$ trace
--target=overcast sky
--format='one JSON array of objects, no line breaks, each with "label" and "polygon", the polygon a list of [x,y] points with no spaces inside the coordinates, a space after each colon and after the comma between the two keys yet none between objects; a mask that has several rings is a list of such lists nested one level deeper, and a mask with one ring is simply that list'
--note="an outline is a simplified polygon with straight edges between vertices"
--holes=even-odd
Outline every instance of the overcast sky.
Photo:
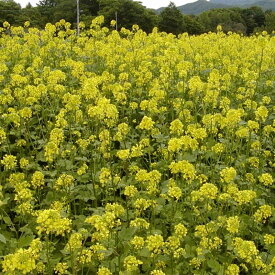
[{"label": "overcast sky", "polygon": [[[170,0],[140,0],[140,3],[141,1],[143,5],[149,8],[156,8],[163,7],[167,6],[170,2]],[[29,1],[34,7],[39,1],[40,0],[14,0],[19,3],[20,3],[21,7],[25,7]],[[187,3],[195,2],[197,0],[174,0],[173,2],[178,6],[183,5]],[[81,2],[81,0],[80,0],[80,4]]]},{"label": "overcast sky", "polygon": [[[158,8],[168,6],[171,1],[169,0],[140,0],[140,3],[141,1],[143,5],[149,8]],[[175,0],[171,2],[173,2],[178,6],[197,1],[198,0]]]}]

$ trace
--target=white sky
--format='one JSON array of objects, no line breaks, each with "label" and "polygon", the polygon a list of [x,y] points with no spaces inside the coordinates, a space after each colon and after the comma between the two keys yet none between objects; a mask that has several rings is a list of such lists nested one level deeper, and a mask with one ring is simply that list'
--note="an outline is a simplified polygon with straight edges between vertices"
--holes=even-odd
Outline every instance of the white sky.
[{"label": "white sky", "polygon": [[[141,1],[143,5],[149,8],[154,8],[167,7],[170,2],[170,0],[139,0],[140,3]],[[25,7],[29,1],[34,7],[39,1],[40,0],[14,0],[19,3],[20,3],[21,7]],[[195,2],[197,0],[174,0],[173,2],[178,6],[183,5],[187,3]],[[81,0],[80,0],[80,4],[81,2]]]},{"label": "white sky", "polygon": [[[141,1],[143,5],[149,8],[157,8],[164,7],[168,6],[171,1],[172,0],[140,0],[140,3]],[[183,4],[194,2],[198,0],[175,0],[171,2],[173,2],[178,6],[185,5]]]}]

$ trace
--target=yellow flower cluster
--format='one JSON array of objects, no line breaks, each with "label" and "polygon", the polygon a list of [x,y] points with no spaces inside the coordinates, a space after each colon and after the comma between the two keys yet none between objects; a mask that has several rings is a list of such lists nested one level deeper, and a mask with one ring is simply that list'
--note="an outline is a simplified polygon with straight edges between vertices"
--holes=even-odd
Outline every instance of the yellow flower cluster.
[{"label": "yellow flower cluster", "polygon": [[145,242],[143,237],[135,236],[134,237],[131,241],[131,243],[134,247],[136,249],[142,249],[144,246]]},{"label": "yellow flower cluster", "polygon": [[230,264],[227,268],[225,272],[226,275],[239,275],[240,273],[240,269],[238,265],[234,264]]},{"label": "yellow flower cluster", "polygon": [[267,245],[273,244],[275,241],[275,236],[270,234],[265,234],[264,237],[264,243]]},{"label": "yellow flower cluster", "polygon": [[182,174],[183,179],[188,180],[186,181],[190,182],[195,179],[196,172],[195,168],[192,164],[185,160],[177,162],[172,162],[169,166],[171,173],[175,174],[180,173]]},{"label": "yellow flower cluster", "polygon": [[62,174],[56,181],[54,184],[54,188],[58,190],[61,189],[67,189],[71,187],[73,185],[74,181],[74,177],[72,175]]},{"label": "yellow flower cluster", "polygon": [[151,271],[150,275],[165,275],[165,273],[161,270],[155,270]]},{"label": "yellow flower cluster", "polygon": [[1,127],[0,128],[0,144],[2,144],[6,139],[6,134],[5,130]]},{"label": "yellow flower cluster", "polygon": [[232,167],[228,168],[226,168],[221,171],[220,174],[222,182],[229,183],[233,181],[236,177],[237,173],[235,169]]},{"label": "yellow flower cluster", "polygon": [[150,225],[145,219],[141,218],[137,218],[133,220],[130,223],[130,227],[134,227],[148,229]]},{"label": "yellow flower cluster", "polygon": [[29,248],[27,249],[19,248],[14,254],[10,254],[4,257],[4,259],[2,263],[3,269],[4,272],[8,274],[15,274],[15,272],[19,272],[21,274],[28,274],[36,270],[37,268],[38,262],[42,248],[42,242],[38,239],[34,239],[31,243]]},{"label": "yellow flower cluster", "polygon": [[147,170],[142,169],[138,171],[135,177],[135,179],[139,182],[144,184],[145,185],[148,192],[150,194],[156,193],[158,191],[157,187],[161,179],[162,175],[158,170],[153,170],[150,172],[145,171]]},{"label": "yellow flower cluster", "polygon": [[88,167],[86,163],[84,163],[79,169],[78,167],[77,173],[79,176],[84,175],[87,171]]},{"label": "yellow flower cluster", "polygon": [[168,151],[173,153],[181,150],[185,151],[189,149],[196,150],[198,147],[198,141],[195,139],[187,135],[185,135],[178,138],[171,138],[168,142]]},{"label": "yellow flower cluster", "polygon": [[129,197],[134,197],[138,191],[136,187],[132,185],[128,185],[130,186],[126,186],[124,192],[125,195]]},{"label": "yellow flower cluster", "polygon": [[57,263],[54,269],[55,274],[61,275],[66,274],[68,274],[68,264],[66,263]]},{"label": "yellow flower cluster", "polygon": [[33,187],[37,188],[41,187],[45,184],[44,175],[42,172],[38,171],[36,171],[32,176],[31,183]]},{"label": "yellow flower cluster", "polygon": [[107,204],[105,208],[106,213],[101,216],[99,215],[94,215],[90,217],[86,218],[85,222],[88,223],[93,226],[96,230],[97,231],[92,234],[93,239],[98,240],[103,240],[107,238],[108,238],[111,229],[116,227],[120,225],[121,223],[120,219],[118,217],[124,214],[124,208],[120,205],[116,203],[113,204]]},{"label": "yellow flower cluster", "polygon": [[239,229],[240,222],[238,216],[233,216],[235,217],[230,217],[228,218],[226,227],[229,232],[234,234],[237,233],[238,233]]},{"label": "yellow flower cluster", "polygon": [[111,271],[107,268],[105,267],[100,267],[98,270],[97,275],[112,275]]},{"label": "yellow flower cluster", "polygon": [[42,210],[38,212],[37,219],[36,221],[38,225],[36,228],[37,229],[39,234],[41,235],[42,233],[58,235],[64,236],[65,234],[66,233],[71,231],[71,226],[72,222],[70,219],[62,217],[60,211],[53,209],[45,209],[47,210]]},{"label": "yellow flower cluster", "polygon": [[151,130],[153,128],[154,124],[154,122],[151,117],[144,116],[138,127],[139,128],[143,130],[143,129],[146,130]]},{"label": "yellow flower cluster", "polygon": [[192,200],[195,201],[199,200],[202,201],[205,199],[212,199],[212,200],[216,198],[218,193],[218,189],[214,184],[210,183],[204,183],[200,188],[198,191],[192,191],[191,194]]},{"label": "yellow flower cluster", "polygon": [[8,155],[6,154],[1,161],[1,164],[5,167],[3,168],[7,170],[11,170],[15,168],[16,168],[17,162],[16,157],[12,155]]},{"label": "yellow flower cluster", "polygon": [[181,224],[177,224],[175,227],[175,234],[180,237],[181,237],[181,238],[186,236],[187,234],[187,229],[184,225],[180,223]]},{"label": "yellow flower cluster", "polygon": [[267,219],[272,216],[272,207],[269,205],[263,205],[255,212],[254,217],[257,222],[264,222],[262,223],[266,222]]},{"label": "yellow flower cluster", "polygon": [[231,184],[233,183],[226,185],[226,192],[221,194],[220,193],[219,199],[222,201],[226,201],[230,199],[235,201],[236,202],[240,205],[246,204],[251,202],[252,200],[256,198],[256,192],[252,190],[239,190],[236,184]]},{"label": "yellow flower cluster", "polygon": [[168,195],[172,198],[176,199],[176,201],[178,201],[182,195],[182,193],[181,188],[180,188],[177,186],[169,186],[168,193]]},{"label": "yellow flower cluster", "polygon": [[251,263],[258,254],[258,251],[253,241],[247,241],[237,237],[238,238],[234,238],[233,243],[234,249],[239,257],[248,263]]},{"label": "yellow flower cluster", "polygon": [[143,264],[143,262],[139,260],[134,256],[127,256],[124,260],[124,266],[127,271],[134,271],[138,269],[138,266]]},{"label": "yellow flower cluster", "polygon": [[163,250],[165,244],[162,236],[160,235],[150,235],[149,237],[148,235],[146,242],[148,250],[152,252],[154,254],[161,254]]},{"label": "yellow flower cluster", "polygon": [[119,150],[117,153],[118,158],[122,160],[125,160],[129,158],[130,156],[130,151],[129,149],[125,149],[123,150]]},{"label": "yellow flower cluster", "polygon": [[263,174],[258,177],[261,184],[262,183],[264,185],[268,186],[273,184],[273,179],[272,175],[268,173],[265,173]]},{"label": "yellow flower cluster", "polygon": [[81,233],[72,233],[65,248],[66,249],[69,251],[77,250],[81,248],[82,246],[82,241],[83,237]]},{"label": "yellow flower cluster", "polygon": [[94,118],[100,121],[104,121],[104,124],[105,122],[107,126],[111,126],[115,124],[118,118],[118,111],[115,105],[110,103],[110,100],[104,97],[100,98],[99,98],[96,105],[94,106],[90,106],[88,109],[88,113],[91,118]]}]

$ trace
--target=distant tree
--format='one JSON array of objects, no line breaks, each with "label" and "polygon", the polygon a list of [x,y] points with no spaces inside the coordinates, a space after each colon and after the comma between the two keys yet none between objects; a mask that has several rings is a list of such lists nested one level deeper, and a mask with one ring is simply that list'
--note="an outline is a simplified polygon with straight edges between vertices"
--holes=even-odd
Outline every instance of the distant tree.
[{"label": "distant tree", "polygon": [[173,34],[177,35],[183,32],[184,32],[184,20],[183,15],[173,2],[169,2],[171,3],[163,10],[161,12],[159,16],[159,30],[162,31],[169,33],[173,33]]},{"label": "distant tree", "polygon": [[66,20],[67,22],[74,23],[76,22],[76,1],[74,0],[58,0],[57,4],[54,8],[54,13],[52,14],[52,18],[53,22],[56,22],[62,19]]},{"label": "distant tree", "polygon": [[198,22],[203,26],[204,32],[207,32],[212,30],[213,29],[212,16],[210,15],[209,11],[205,12],[204,12],[200,14],[197,18]]},{"label": "distant tree", "polygon": [[54,23],[54,19],[55,20],[53,15],[54,15],[56,7],[58,4],[57,0],[40,0],[40,1],[37,6],[39,11],[41,15],[41,21],[44,26],[47,22]]},{"label": "distant tree", "polygon": [[98,14],[100,7],[99,0],[80,0],[80,6],[81,12],[82,14],[96,16]]},{"label": "distant tree", "polygon": [[99,11],[99,15],[104,15],[105,19],[105,23],[109,26],[111,20],[116,19],[116,14],[117,12],[118,24],[118,28],[124,27],[129,29],[135,24],[139,25],[140,28],[149,33],[156,24],[157,16],[151,10],[147,9],[138,2],[129,0],[99,0],[100,9]]},{"label": "distant tree", "polygon": [[226,32],[230,31],[246,33],[246,27],[244,19],[242,17],[240,8],[229,8],[227,9],[215,9],[207,11],[203,13],[198,16],[198,20],[204,28],[205,33],[206,32],[211,31],[215,31],[218,25],[222,26],[224,31]]},{"label": "distant tree", "polygon": [[270,10],[268,11],[266,11],[265,16],[265,25],[264,29],[270,33],[275,30],[275,12],[274,12]]},{"label": "distant tree", "polygon": [[260,27],[254,29],[254,32],[259,32],[266,31],[271,34],[275,29],[275,12],[271,10],[267,10],[266,12],[265,10],[265,22],[264,26]]},{"label": "distant tree", "polygon": [[20,22],[19,18],[21,10],[21,6],[17,3],[12,0],[8,0],[6,1],[0,0],[0,24],[2,27],[3,22],[7,21],[11,24],[14,25],[18,25]]},{"label": "distant tree", "polygon": [[25,8],[30,10],[30,9],[34,8],[33,7],[29,1]]},{"label": "distant tree", "polygon": [[103,15],[105,19],[105,22],[108,26],[110,22],[110,21],[115,19],[115,13],[120,11],[122,6],[122,1],[118,0],[99,0],[99,10],[98,14],[101,15]]},{"label": "distant tree", "polygon": [[74,0],[41,0],[38,5],[38,9],[41,14],[41,22],[42,20],[44,25],[49,22],[54,23],[62,19],[64,19],[68,22],[73,23],[76,21],[76,1]]},{"label": "distant tree", "polygon": [[247,28],[246,34],[248,35],[252,34],[255,28],[258,28],[264,26],[265,22],[265,15],[263,11],[260,7],[255,7],[257,6],[245,9],[244,8],[241,12],[241,15],[244,21]]},{"label": "distant tree", "polygon": [[37,7],[31,7],[33,6],[29,3],[28,3],[25,8],[21,9],[20,18],[19,16],[20,24],[21,25],[25,24],[23,23],[27,21],[29,21],[30,22],[32,27],[44,27],[43,22],[41,22],[41,15]]},{"label": "distant tree", "polygon": [[184,32],[186,32],[190,34],[196,34],[194,35],[200,34],[204,32],[204,28],[202,24],[199,22],[198,21],[196,16],[194,16],[184,15],[183,20],[184,21],[183,28]]},{"label": "distant tree", "polygon": [[93,18],[97,16],[100,8],[99,0],[80,0],[80,20],[84,22],[86,25],[90,25]]}]

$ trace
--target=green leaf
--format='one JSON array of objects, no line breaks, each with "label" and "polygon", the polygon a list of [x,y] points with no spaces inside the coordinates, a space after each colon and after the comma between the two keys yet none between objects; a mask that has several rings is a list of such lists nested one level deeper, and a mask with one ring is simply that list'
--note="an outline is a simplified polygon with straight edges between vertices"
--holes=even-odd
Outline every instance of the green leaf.
[{"label": "green leaf", "polygon": [[7,226],[8,225],[12,225],[12,221],[11,221],[10,217],[6,216],[4,217],[3,218],[3,219]]},{"label": "green leaf", "polygon": [[218,272],[220,270],[220,266],[219,262],[213,259],[211,259],[207,261],[207,265],[210,267],[213,272]]},{"label": "green leaf", "polygon": [[139,255],[143,257],[149,258],[151,254],[149,250],[147,248],[143,248],[140,252]]},{"label": "green leaf", "polygon": [[6,239],[4,235],[0,234],[0,240],[2,243],[6,243]]},{"label": "green leaf", "polygon": [[18,247],[25,247],[29,246],[31,242],[34,238],[32,235],[27,235],[25,236],[21,236],[18,241]]},{"label": "green leaf", "polygon": [[183,155],[183,159],[189,161],[191,163],[196,161],[197,157],[197,155],[193,153],[194,154],[186,153]]},{"label": "green leaf", "polygon": [[129,227],[131,228],[123,228],[121,232],[119,234],[121,239],[124,240],[129,240],[133,237],[136,232],[136,228]]}]

